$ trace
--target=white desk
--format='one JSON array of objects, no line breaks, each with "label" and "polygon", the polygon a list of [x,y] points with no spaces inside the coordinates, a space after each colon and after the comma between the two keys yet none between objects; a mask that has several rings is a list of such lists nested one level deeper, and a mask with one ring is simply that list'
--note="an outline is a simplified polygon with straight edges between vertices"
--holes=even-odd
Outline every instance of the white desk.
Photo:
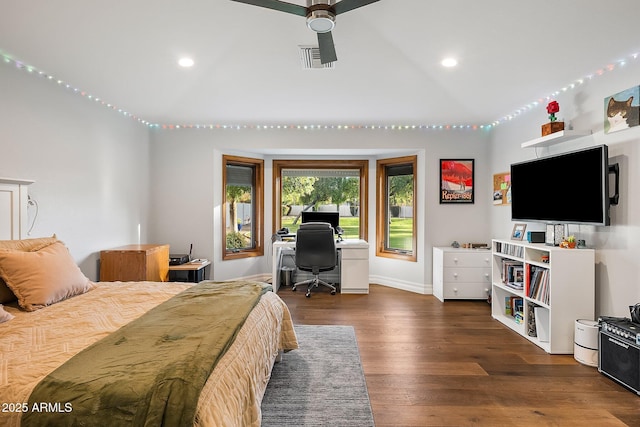
[{"label": "white desk", "polygon": [[[359,239],[346,239],[336,244],[336,245],[341,254],[340,279],[340,293],[363,294],[368,294],[369,290],[369,245],[367,241]],[[288,248],[295,249],[295,242],[289,241],[278,241],[273,243],[272,284],[277,292],[280,282],[280,271],[282,263],[282,249]]]}]

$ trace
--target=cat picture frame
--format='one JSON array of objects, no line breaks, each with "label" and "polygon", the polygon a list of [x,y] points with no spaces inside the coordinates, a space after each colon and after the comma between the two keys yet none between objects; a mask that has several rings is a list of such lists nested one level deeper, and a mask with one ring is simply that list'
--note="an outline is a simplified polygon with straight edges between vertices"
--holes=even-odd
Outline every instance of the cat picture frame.
[{"label": "cat picture frame", "polygon": [[623,130],[640,125],[640,86],[635,86],[605,98],[604,101],[604,133],[607,134]]}]

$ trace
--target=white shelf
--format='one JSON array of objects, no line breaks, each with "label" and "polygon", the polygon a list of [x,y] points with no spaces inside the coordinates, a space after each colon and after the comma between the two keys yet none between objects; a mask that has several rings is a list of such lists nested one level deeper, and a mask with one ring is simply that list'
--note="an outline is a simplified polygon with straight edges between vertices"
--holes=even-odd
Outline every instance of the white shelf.
[{"label": "white shelf", "polygon": [[[508,240],[494,240],[492,242],[492,317],[549,353],[556,354],[569,354],[573,353],[575,319],[594,319],[595,309],[595,251],[591,249],[566,249],[558,247]],[[524,290],[515,290],[503,284],[503,260],[521,261],[524,269]],[[532,290],[533,268],[547,269],[548,278],[546,285],[548,299]],[[523,323],[516,323],[515,318],[506,312],[507,301],[513,298],[522,298],[525,307]],[[548,340],[542,340],[535,336],[529,336],[530,323],[536,323],[536,333],[539,326],[548,331]],[[530,314],[529,306],[540,309],[549,315],[546,322]],[[543,256],[548,257],[549,263],[540,261]],[[516,257],[510,253],[521,255]]]},{"label": "white shelf", "polygon": [[555,132],[549,135],[525,142],[521,144],[521,148],[525,148],[546,147],[578,138],[586,136],[591,135],[591,131],[567,130]]}]

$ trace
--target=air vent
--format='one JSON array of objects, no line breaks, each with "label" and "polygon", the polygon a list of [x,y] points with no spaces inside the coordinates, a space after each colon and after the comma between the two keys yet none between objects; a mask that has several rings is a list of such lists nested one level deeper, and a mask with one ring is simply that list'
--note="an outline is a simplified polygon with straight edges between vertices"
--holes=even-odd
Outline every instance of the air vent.
[{"label": "air vent", "polygon": [[300,56],[302,67],[304,69],[320,69],[335,68],[335,62],[332,62],[324,64],[321,63],[319,47],[307,46],[299,46]]}]

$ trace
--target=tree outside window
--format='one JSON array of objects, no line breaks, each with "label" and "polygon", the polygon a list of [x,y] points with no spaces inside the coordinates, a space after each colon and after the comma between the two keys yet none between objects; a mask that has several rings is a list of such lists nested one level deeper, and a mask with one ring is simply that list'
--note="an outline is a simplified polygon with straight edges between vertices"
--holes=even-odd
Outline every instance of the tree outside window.
[{"label": "tree outside window", "polygon": [[406,157],[378,160],[377,165],[377,237],[377,255],[387,257],[403,259],[416,261],[416,240],[417,233],[416,220],[416,194],[415,190],[416,176],[416,156],[406,156]]},{"label": "tree outside window", "polygon": [[366,179],[367,161],[303,161],[275,160],[273,165],[274,171],[274,216],[276,229],[287,227],[291,233],[295,233],[300,225],[302,211],[336,211],[340,213],[340,226],[344,231],[343,238],[366,239],[366,209],[361,212],[361,206],[366,206]]},{"label": "tree outside window", "polygon": [[223,259],[232,259],[250,256],[263,255],[262,237],[263,221],[263,160],[229,156],[223,156],[223,170],[224,206],[223,225],[224,245],[225,249]]}]

